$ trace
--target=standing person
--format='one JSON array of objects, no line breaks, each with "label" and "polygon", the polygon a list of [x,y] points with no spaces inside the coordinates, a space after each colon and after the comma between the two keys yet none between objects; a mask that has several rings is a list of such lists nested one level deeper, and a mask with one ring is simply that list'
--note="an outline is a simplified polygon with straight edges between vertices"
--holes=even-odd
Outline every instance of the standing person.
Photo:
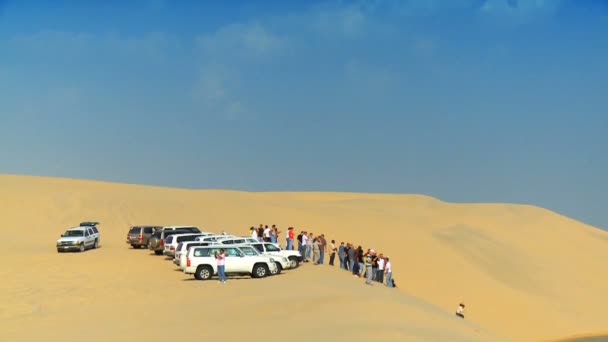
[{"label": "standing person", "polygon": [[308,239],[307,233],[304,231],[303,231],[301,239],[302,240],[301,245],[301,253],[304,260],[304,262],[308,262],[309,255],[307,255],[307,251]]},{"label": "standing person", "polygon": [[273,225],[271,229],[270,230],[270,239],[272,243],[276,244],[277,242],[277,230],[276,225]]},{"label": "standing person", "polygon": [[357,249],[357,260],[359,268],[358,269],[358,273],[359,277],[362,277],[364,274],[365,269],[364,268],[364,264],[363,260],[364,258],[363,254],[364,254],[362,247],[359,245]]},{"label": "standing person", "polygon": [[258,229],[257,230],[258,241],[261,242],[263,242],[264,229],[262,224],[260,224]]},{"label": "standing person", "polygon": [[370,249],[365,253],[364,258],[364,263],[366,275],[366,279],[365,283],[368,285],[372,285],[372,280],[373,272],[372,265],[374,256],[375,258],[375,253],[374,249]]},{"label": "standing person", "polygon": [[219,282],[222,283],[226,283],[227,280],[225,274],[225,260],[226,256],[225,255],[223,247],[218,254],[218,251],[214,252],[214,256],[217,262],[217,267]]},{"label": "standing person", "polygon": [[313,233],[309,233],[306,242],[306,249],[307,259],[311,259],[312,247],[312,245],[314,241],[314,237]]},{"label": "standing person", "polygon": [[354,245],[349,244],[348,256],[349,270],[354,274],[356,274],[355,269],[355,265],[359,264],[356,261],[356,254],[357,250],[354,247]]},{"label": "standing person", "polygon": [[389,256],[385,258],[386,261],[385,268],[386,284],[387,287],[393,287],[392,278],[392,267]]},{"label": "standing person", "polygon": [[319,264],[324,264],[324,256],[327,250],[327,243],[324,237],[324,234],[321,234],[319,238],[319,247],[320,251]]},{"label": "standing person", "polygon": [[289,227],[286,234],[286,249],[289,250],[293,250],[294,248],[293,241],[294,243],[294,232],[293,227]]},{"label": "standing person", "polygon": [[377,262],[378,268],[377,270],[376,281],[382,284],[384,283],[384,272],[385,260],[382,253],[381,253],[378,258]]},{"label": "standing person", "polygon": [[302,255],[303,258],[304,256],[304,254],[302,252],[302,244],[304,231],[301,231],[299,235],[298,233],[297,239],[298,243],[298,250]]},{"label": "standing person", "polygon": [[263,241],[266,242],[271,242],[270,235],[270,228],[266,225],[263,231]]},{"label": "standing person", "polygon": [[378,258],[377,254],[374,253],[372,261],[372,266],[371,264],[372,270],[372,280],[374,281],[376,280],[378,264],[377,265],[378,259]]},{"label": "standing person", "polygon": [[[338,255],[340,263],[340,269],[342,269],[344,268],[345,258],[345,249],[344,242],[341,242],[341,243],[338,249]],[[333,239],[332,242],[333,244]]]},{"label": "standing person", "polygon": [[257,231],[258,233],[257,229],[256,229],[252,227],[251,232],[251,237],[257,240],[258,240],[258,235]]},{"label": "standing person", "polygon": [[313,244],[313,264],[319,265],[320,263],[320,238],[318,237],[319,238],[315,238]]},{"label": "standing person", "polygon": [[335,245],[335,240],[331,240],[330,249],[331,252],[330,257],[329,265],[332,266],[334,266],[334,262],[337,250],[336,246]]}]

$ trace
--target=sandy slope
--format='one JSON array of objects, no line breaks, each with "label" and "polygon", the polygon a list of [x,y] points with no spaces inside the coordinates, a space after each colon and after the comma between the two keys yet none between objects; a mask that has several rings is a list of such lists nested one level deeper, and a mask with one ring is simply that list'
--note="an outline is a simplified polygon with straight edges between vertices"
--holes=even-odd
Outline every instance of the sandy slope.
[{"label": "sandy slope", "polygon": [[[0,341],[45,338],[52,341],[89,335],[94,340],[139,340],[159,338],[217,337],[307,340],[318,337],[357,341],[374,337],[378,340],[469,341],[515,340],[536,341],[605,330],[606,289],[608,284],[604,263],[608,258],[608,234],[537,207],[501,204],[449,204],[426,196],[336,193],[254,193],[208,190],[186,190],[40,177],[0,176],[0,227],[3,237],[0,302]],[[392,258],[399,290],[376,286],[371,288],[346,273],[326,267],[306,266],[280,276],[259,280],[245,278],[222,285],[212,282],[197,282],[176,271],[172,264],[143,250],[131,250],[124,242],[129,224],[194,224],[209,230],[245,234],[249,225],[261,223],[297,226],[333,238],[358,243],[383,251]],[[100,220],[103,248],[81,254],[56,254],[54,243],[65,228],[83,220]],[[452,313],[460,300],[467,304],[467,320],[456,320]]]}]

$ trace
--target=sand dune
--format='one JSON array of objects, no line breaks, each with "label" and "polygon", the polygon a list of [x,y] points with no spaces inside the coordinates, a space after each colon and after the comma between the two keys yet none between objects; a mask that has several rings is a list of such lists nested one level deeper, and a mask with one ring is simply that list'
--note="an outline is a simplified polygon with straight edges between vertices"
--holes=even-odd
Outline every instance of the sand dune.
[{"label": "sand dune", "polygon": [[[0,176],[0,230],[7,241],[0,252],[5,265],[0,269],[3,285],[0,294],[0,340],[15,341],[43,338],[51,341],[89,337],[98,341],[206,337],[308,340],[315,337],[338,340],[487,341],[501,340],[534,341],[605,331],[605,310],[608,300],[604,295],[608,284],[604,263],[608,258],[608,233],[537,207],[506,204],[450,204],[427,196],[342,193],[255,193],[213,190],[189,190],[42,177]],[[129,224],[193,224],[208,230],[245,234],[249,226],[260,223],[276,224],[283,229],[290,225],[381,251],[391,257],[399,289],[365,286],[362,281],[336,269],[308,265],[276,277],[257,280],[242,278],[225,285],[191,280],[162,257],[151,256],[148,251],[128,249],[124,241]],[[53,243],[66,228],[84,220],[99,220],[103,248],[82,253],[57,254]],[[456,319],[453,313],[459,301],[467,303],[467,320]]]}]

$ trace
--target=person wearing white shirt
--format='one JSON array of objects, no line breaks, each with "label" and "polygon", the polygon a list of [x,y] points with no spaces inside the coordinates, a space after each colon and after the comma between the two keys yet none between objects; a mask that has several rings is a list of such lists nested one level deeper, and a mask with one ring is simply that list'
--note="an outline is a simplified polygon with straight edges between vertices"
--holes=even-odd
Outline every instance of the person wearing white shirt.
[{"label": "person wearing white shirt", "polygon": [[258,238],[257,229],[253,229],[252,232],[251,237],[257,240]]},{"label": "person wearing white shirt", "polygon": [[384,283],[384,274],[385,264],[385,260],[382,254],[380,254],[378,259],[377,262],[378,268],[376,276],[376,281],[382,283]]},{"label": "person wearing white shirt", "polygon": [[267,227],[269,226],[266,226],[263,232],[263,237],[265,242],[270,242],[270,228]]},{"label": "person wearing white shirt", "polygon": [[307,243],[308,237],[306,233],[302,234],[302,244],[303,248],[301,252],[303,258],[305,262],[308,262],[307,258],[308,260],[309,255],[307,255]]},{"label": "person wearing white shirt", "polygon": [[384,269],[384,273],[386,276],[386,286],[389,287],[393,287],[392,278],[392,266],[389,258],[387,256],[386,258],[386,264],[384,265],[385,271]]}]

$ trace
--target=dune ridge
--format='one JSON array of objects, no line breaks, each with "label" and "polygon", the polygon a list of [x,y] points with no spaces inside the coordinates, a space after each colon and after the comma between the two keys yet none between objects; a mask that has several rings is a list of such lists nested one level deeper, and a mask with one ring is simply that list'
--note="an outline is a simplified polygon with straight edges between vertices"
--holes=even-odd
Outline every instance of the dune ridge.
[{"label": "dune ridge", "polygon": [[[250,317],[264,317],[275,323],[272,338],[310,339],[293,332],[299,325],[319,327],[312,334],[358,340],[375,337],[381,340],[441,340],[482,341],[505,340],[529,341],[550,340],[605,330],[604,310],[608,301],[603,295],[608,284],[604,263],[608,258],[608,236],[606,232],[542,208],[517,204],[448,203],[425,195],[317,192],[250,192],[215,190],[194,190],[47,177],[0,175],[0,221],[3,234],[8,240],[1,252],[5,265],[0,271],[5,291],[0,291],[0,336],[12,341],[43,337],[56,341],[65,336],[64,326],[74,325],[70,337],[86,336],[86,323],[92,319],[104,329],[93,336],[95,340],[198,336],[219,337],[223,328],[235,337],[248,337],[260,324]],[[196,282],[174,270],[173,265],[144,251],[128,249],[124,241],[128,227],[135,224],[193,224],[208,230],[247,235],[248,227],[261,223],[278,225],[283,231],[289,226],[324,234],[330,239],[355,243],[381,251],[391,258],[398,289],[388,289],[381,286],[365,287],[363,281],[333,268],[307,265],[281,276],[259,280],[245,279],[232,281],[227,288],[217,288],[216,283]],[[57,254],[53,243],[66,228],[84,220],[99,220],[102,234],[102,248],[82,254]],[[461,300],[467,304],[466,320],[457,320],[452,314]],[[172,323],[183,327],[170,332],[154,326],[160,319],[168,330]],[[213,322],[213,329],[197,329],[199,322]],[[242,329],[232,328],[235,320]],[[139,328],[146,322],[151,328]]]}]

